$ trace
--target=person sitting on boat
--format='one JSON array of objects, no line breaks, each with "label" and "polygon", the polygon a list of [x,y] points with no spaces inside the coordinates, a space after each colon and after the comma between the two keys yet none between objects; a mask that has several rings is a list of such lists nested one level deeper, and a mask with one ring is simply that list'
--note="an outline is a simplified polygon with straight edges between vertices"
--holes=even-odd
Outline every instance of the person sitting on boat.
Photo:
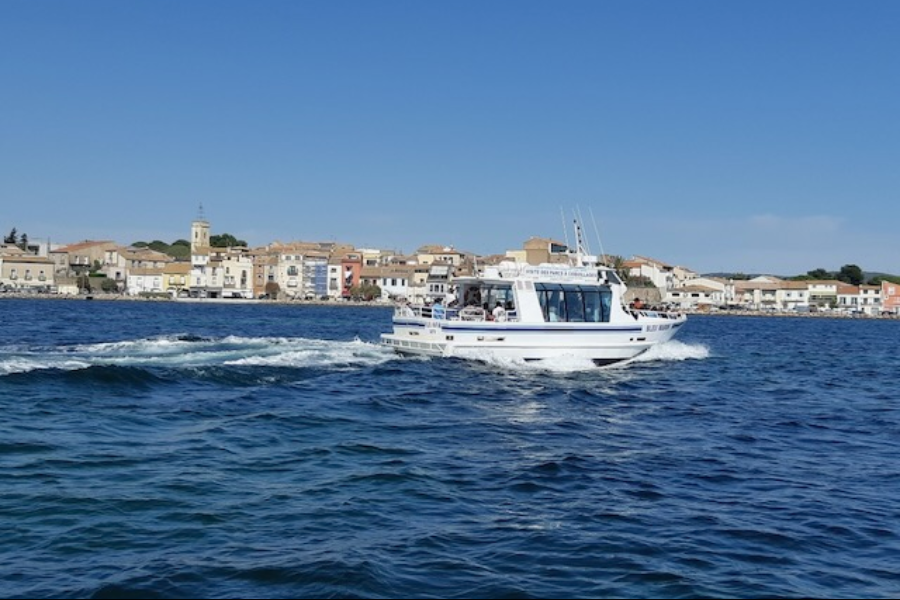
[{"label": "person sitting on boat", "polygon": [[445,310],[443,305],[440,299],[436,299],[432,307],[432,317],[435,319],[444,319],[445,315]]},{"label": "person sitting on boat", "polygon": [[493,320],[498,322],[507,320],[507,314],[502,302],[498,301],[495,307],[492,312]]}]

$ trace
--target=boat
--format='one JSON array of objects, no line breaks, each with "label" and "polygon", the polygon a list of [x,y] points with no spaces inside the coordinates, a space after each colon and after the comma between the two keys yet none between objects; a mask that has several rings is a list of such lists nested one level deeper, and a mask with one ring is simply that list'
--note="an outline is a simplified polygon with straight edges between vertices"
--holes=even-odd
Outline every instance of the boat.
[{"label": "boat", "polygon": [[627,287],[612,267],[603,264],[585,250],[580,227],[576,220],[577,248],[560,254],[564,262],[533,265],[511,261],[475,269],[473,274],[452,278],[454,302],[446,306],[441,302],[397,305],[392,318],[392,332],[381,334],[381,343],[392,348],[399,354],[484,360],[542,361],[564,359],[588,360],[598,367],[626,363],[673,337],[686,321],[686,314],[674,311],[649,309],[625,304]]}]

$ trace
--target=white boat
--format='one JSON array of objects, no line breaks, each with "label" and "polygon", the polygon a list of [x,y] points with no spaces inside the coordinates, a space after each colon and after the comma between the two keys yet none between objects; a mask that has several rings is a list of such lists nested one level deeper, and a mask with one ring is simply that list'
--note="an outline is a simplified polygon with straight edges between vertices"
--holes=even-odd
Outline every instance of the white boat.
[{"label": "white boat", "polygon": [[578,251],[567,255],[568,263],[531,265],[511,261],[485,267],[472,276],[457,277],[452,280],[460,307],[445,307],[441,304],[397,306],[392,319],[393,332],[380,335],[382,343],[402,354],[479,359],[508,359],[527,362],[561,358],[588,359],[599,367],[631,360],[656,345],[671,339],[687,319],[682,313],[626,307],[624,301],[626,287],[613,268],[599,264],[596,258],[585,253],[579,240]]}]

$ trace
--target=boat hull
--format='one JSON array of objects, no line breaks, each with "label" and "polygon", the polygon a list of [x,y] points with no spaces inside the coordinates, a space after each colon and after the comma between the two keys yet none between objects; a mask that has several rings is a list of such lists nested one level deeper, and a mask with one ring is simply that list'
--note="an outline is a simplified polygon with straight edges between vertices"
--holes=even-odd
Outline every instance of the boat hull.
[{"label": "boat hull", "polygon": [[569,323],[534,325],[510,323],[480,323],[474,324],[414,318],[395,320],[393,333],[381,335],[381,342],[401,354],[443,357],[455,357],[482,360],[498,359],[530,362],[568,358],[589,360],[600,366],[619,363],[633,359],[655,345],[669,340],[685,321],[683,317],[676,319],[656,319],[617,325],[606,323]]}]

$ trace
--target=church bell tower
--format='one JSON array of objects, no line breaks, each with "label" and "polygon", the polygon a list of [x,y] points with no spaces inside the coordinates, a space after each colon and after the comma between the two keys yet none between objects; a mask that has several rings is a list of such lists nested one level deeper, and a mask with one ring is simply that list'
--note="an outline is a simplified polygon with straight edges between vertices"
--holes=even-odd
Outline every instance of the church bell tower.
[{"label": "church bell tower", "polygon": [[202,248],[208,248],[210,244],[210,227],[209,222],[205,220],[203,212],[203,207],[201,202],[199,209],[198,218],[192,222],[191,231],[191,252],[193,253]]}]

